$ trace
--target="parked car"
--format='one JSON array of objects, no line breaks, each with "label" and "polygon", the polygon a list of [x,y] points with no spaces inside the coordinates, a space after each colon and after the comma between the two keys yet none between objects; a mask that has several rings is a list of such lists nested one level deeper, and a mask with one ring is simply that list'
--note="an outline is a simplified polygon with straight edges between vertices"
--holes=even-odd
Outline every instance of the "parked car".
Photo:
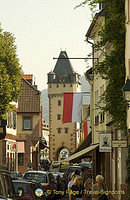
[{"label": "parked car", "polygon": [[71,176],[72,173],[76,171],[74,170],[78,170],[80,175],[81,169],[82,167],[78,165],[74,165],[76,166],[69,166],[68,170],[66,172],[67,178],[68,176],[68,182],[70,180]]},{"label": "parked car", "polygon": [[7,198],[5,197],[0,195],[0,200],[11,200],[13,199]]},{"label": "parked car", "polygon": [[92,163],[88,162],[85,161],[78,164],[82,167],[83,165],[83,167],[87,167],[87,168],[91,169],[91,164]]},{"label": "parked car", "polygon": [[3,196],[0,198],[4,198],[9,200],[11,199],[15,199],[15,194],[12,181],[11,177],[9,172],[5,166],[0,166],[0,196]]},{"label": "parked car", "polygon": [[52,168],[56,168],[60,167],[60,162],[58,161],[53,161],[52,164]]},{"label": "parked car", "polygon": [[10,173],[12,180],[19,179],[17,178],[22,178],[23,176],[21,172],[15,171],[11,171]]},{"label": "parked car", "polygon": [[[52,174],[52,173],[44,171],[40,171],[30,170],[32,171],[28,171],[25,173],[23,178],[27,180],[32,180],[39,181],[41,183],[43,191],[44,192],[47,199],[51,199],[54,198],[54,190],[56,190],[56,186],[55,182],[54,177]],[[49,193],[47,192],[48,190],[52,192]]]},{"label": "parked car", "polygon": [[17,179],[18,180],[13,180],[13,184],[15,192],[16,198],[16,200],[36,200],[40,199],[44,200],[45,199],[44,194],[39,197],[37,196],[35,192],[36,192],[37,189],[40,189],[40,185],[35,183],[35,182]]}]

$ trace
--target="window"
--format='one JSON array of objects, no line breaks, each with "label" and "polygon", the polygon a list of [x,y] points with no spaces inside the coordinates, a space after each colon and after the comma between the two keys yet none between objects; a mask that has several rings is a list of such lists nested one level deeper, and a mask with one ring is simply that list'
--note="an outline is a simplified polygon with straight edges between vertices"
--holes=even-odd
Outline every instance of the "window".
[{"label": "window", "polygon": [[24,153],[18,153],[18,166],[23,166],[24,162]]},{"label": "window", "polygon": [[25,116],[23,120],[25,121],[23,122],[24,124],[23,126],[24,130],[31,130],[31,117],[27,116],[29,117],[26,116],[26,118]]},{"label": "window", "polygon": [[17,114],[13,113],[13,128],[16,129],[16,115]]},{"label": "window", "polygon": [[63,83],[63,87],[66,87],[65,83],[64,85]]},{"label": "window", "polygon": [[61,133],[61,128],[58,128],[58,133]]},{"label": "window", "polygon": [[65,128],[65,133],[68,133],[68,128]]},{"label": "window", "polygon": [[58,106],[61,106],[61,100],[58,100]]},{"label": "window", "polygon": [[96,115],[95,118],[95,124],[96,126],[99,122],[99,115]]},{"label": "window", "polygon": [[58,88],[59,87],[58,83],[56,87]]},{"label": "window", "polygon": [[100,115],[100,121],[103,122],[104,120],[104,112],[101,112]]},{"label": "window", "polygon": [[57,120],[61,120],[61,115],[59,113],[57,116]]}]

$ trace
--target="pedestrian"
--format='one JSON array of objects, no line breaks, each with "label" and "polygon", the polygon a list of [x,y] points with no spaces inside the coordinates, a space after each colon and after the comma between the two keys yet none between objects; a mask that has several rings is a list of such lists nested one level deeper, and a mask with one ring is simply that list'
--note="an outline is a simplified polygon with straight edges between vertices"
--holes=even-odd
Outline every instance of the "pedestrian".
[{"label": "pedestrian", "polygon": [[74,171],[71,175],[71,179],[68,184],[68,191],[70,197],[71,192],[71,188],[74,182],[75,177],[76,177],[75,173]]},{"label": "pedestrian", "polygon": [[107,190],[106,186],[104,182],[104,177],[101,175],[97,175],[96,178],[96,185],[95,183],[92,187],[93,194],[92,192],[92,200],[108,200],[107,195],[103,194],[105,190],[106,192]]},{"label": "pedestrian", "polygon": [[29,170],[32,170],[32,163],[30,159],[28,165]]},{"label": "pedestrian", "polygon": [[81,173],[80,174],[82,178],[83,182],[84,185],[85,180],[89,177],[88,172],[88,170],[89,168],[85,166],[84,165],[81,169]]},{"label": "pedestrian", "polygon": [[85,195],[85,199],[87,200],[91,200],[92,198],[91,194],[88,192],[92,190],[92,179],[90,174],[87,179],[86,177],[86,179],[84,183]]},{"label": "pedestrian", "polygon": [[84,189],[82,182],[82,177],[78,175],[77,175],[74,180],[73,184],[71,188],[71,193],[69,197],[69,200],[85,200]]}]

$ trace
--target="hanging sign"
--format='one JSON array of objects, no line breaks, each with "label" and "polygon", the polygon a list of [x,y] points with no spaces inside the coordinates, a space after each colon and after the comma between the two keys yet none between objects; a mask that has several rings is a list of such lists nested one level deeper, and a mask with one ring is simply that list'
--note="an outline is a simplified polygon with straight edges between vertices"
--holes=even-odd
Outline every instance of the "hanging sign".
[{"label": "hanging sign", "polygon": [[127,141],[125,140],[116,140],[112,141],[112,147],[115,148],[126,148],[127,146]]},{"label": "hanging sign", "polygon": [[111,152],[112,150],[112,136],[110,132],[104,133],[106,132],[100,132],[99,135],[99,152]]}]

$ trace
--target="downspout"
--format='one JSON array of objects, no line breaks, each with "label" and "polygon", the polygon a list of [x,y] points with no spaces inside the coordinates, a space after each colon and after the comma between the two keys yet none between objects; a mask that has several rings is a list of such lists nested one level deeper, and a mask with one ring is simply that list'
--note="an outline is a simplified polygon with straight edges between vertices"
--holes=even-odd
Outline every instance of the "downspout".
[{"label": "downspout", "polygon": [[[92,133],[92,145],[94,142],[94,103],[93,92],[94,82],[92,81],[91,87],[91,91],[90,96],[91,94],[90,99],[90,111],[91,111],[90,115],[91,119]],[[87,37],[86,40],[88,43],[92,45],[92,70],[94,67],[94,44],[93,43],[89,41],[89,37]],[[93,74],[93,69],[92,72]],[[93,76],[94,78],[94,73]]]}]

